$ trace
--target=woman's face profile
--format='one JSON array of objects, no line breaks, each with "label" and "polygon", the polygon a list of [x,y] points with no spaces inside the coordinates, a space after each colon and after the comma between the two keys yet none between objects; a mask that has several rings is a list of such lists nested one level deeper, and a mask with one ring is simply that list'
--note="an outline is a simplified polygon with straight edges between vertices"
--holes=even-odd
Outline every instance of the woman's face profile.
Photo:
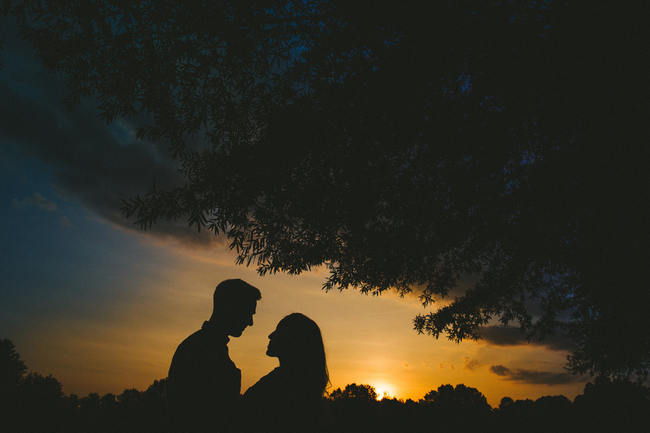
[{"label": "woman's face profile", "polygon": [[285,342],[286,329],[284,328],[282,320],[277,326],[275,330],[268,336],[269,340],[266,352],[267,356],[274,357],[279,357]]}]

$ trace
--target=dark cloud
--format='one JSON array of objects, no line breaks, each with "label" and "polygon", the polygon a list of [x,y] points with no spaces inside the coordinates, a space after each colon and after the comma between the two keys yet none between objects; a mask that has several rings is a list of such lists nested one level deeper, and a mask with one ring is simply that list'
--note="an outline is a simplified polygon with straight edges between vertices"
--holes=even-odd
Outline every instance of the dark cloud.
[{"label": "dark cloud", "polygon": [[511,369],[502,365],[493,365],[489,367],[491,372],[507,380],[519,383],[539,384],[548,385],[559,385],[585,381],[583,377],[562,372],[552,372],[522,369]]},{"label": "dark cloud", "polygon": [[490,367],[490,371],[495,374],[499,376],[506,376],[509,372],[510,370],[506,367],[502,365],[494,365]]},{"label": "dark cloud", "polygon": [[479,361],[478,360],[467,357],[465,357],[464,360],[464,369],[472,371],[482,366],[483,364]]},{"label": "dark cloud", "polygon": [[[17,37],[12,26],[8,25],[8,35],[3,56],[3,68],[0,72],[0,141],[3,145],[12,145],[22,152],[40,159],[51,169],[58,189],[64,197],[78,199],[88,208],[114,223],[130,229],[137,229],[133,222],[126,220],[120,211],[123,199],[148,192],[154,185],[163,188],[180,184],[183,180],[165,145],[134,140],[134,124],[124,120],[108,125],[99,118],[96,102],[88,99],[69,110],[62,102],[66,94],[65,86],[59,77],[44,70],[28,45]],[[204,231],[199,234],[184,221],[158,223],[152,229],[152,233],[161,236],[170,236],[183,241],[198,244],[207,244],[215,239]],[[37,198],[31,197],[31,204],[40,205]]]},{"label": "dark cloud", "polygon": [[565,351],[569,351],[573,348],[570,338],[560,334],[548,335],[541,341],[528,341],[525,334],[518,328],[514,327],[494,326],[487,326],[480,329],[480,334],[482,339],[489,344],[499,346],[509,346],[526,345],[530,344],[544,346],[552,350]]}]

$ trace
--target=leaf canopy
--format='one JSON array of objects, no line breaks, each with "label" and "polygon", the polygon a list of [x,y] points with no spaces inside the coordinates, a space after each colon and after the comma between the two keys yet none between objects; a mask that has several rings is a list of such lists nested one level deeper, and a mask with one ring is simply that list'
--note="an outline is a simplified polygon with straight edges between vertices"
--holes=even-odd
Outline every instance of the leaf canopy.
[{"label": "leaf canopy", "polygon": [[444,1],[432,3],[426,12],[418,5],[390,2],[296,1],[130,2],[103,1],[17,2],[10,9],[48,66],[67,75],[72,101],[87,94],[97,96],[105,120],[145,113],[151,120],[139,130],[140,137],[168,141],[175,151],[187,183],[172,190],[158,190],[126,201],[123,211],[146,229],[159,220],[185,218],[191,224],[228,237],[240,263],[256,265],[261,274],[279,272],[299,273],[324,264],[330,269],[325,289],[354,287],[377,294],[394,287],[402,294],[416,289],[425,306],[464,283],[469,287],[449,304],[414,320],[415,330],[456,340],[480,337],[480,327],[494,321],[517,323],[534,339],[556,332],[567,332],[576,343],[568,364],[573,371],[612,375],[647,374],[650,352],[647,310],[650,290],[641,273],[648,265],[648,96],[647,7],[635,3],[618,8],[568,1]]}]

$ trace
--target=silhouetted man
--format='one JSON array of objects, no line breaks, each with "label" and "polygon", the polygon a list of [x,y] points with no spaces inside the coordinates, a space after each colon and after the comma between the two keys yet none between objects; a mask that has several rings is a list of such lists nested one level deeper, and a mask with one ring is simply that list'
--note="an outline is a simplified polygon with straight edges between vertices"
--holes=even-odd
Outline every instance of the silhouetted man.
[{"label": "silhouetted man", "polygon": [[239,279],[232,279],[221,282],[214,291],[213,304],[213,312],[209,320],[203,323],[202,328],[185,339],[178,347],[171,362],[168,378],[168,398],[171,422],[176,432],[220,432],[228,430],[240,396],[241,373],[229,357],[227,344],[229,340],[228,336],[239,337],[247,326],[252,325],[257,302],[261,297],[260,290]]}]

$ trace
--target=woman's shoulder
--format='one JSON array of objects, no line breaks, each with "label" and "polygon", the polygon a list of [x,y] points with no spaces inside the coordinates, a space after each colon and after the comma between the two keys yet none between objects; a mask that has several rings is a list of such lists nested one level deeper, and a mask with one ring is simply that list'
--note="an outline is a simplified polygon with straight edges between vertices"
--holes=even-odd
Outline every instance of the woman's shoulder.
[{"label": "woman's shoulder", "polygon": [[244,393],[244,397],[245,399],[257,397],[260,394],[267,394],[274,391],[277,391],[280,384],[280,372],[278,367],[273,370],[266,375],[261,378]]}]

